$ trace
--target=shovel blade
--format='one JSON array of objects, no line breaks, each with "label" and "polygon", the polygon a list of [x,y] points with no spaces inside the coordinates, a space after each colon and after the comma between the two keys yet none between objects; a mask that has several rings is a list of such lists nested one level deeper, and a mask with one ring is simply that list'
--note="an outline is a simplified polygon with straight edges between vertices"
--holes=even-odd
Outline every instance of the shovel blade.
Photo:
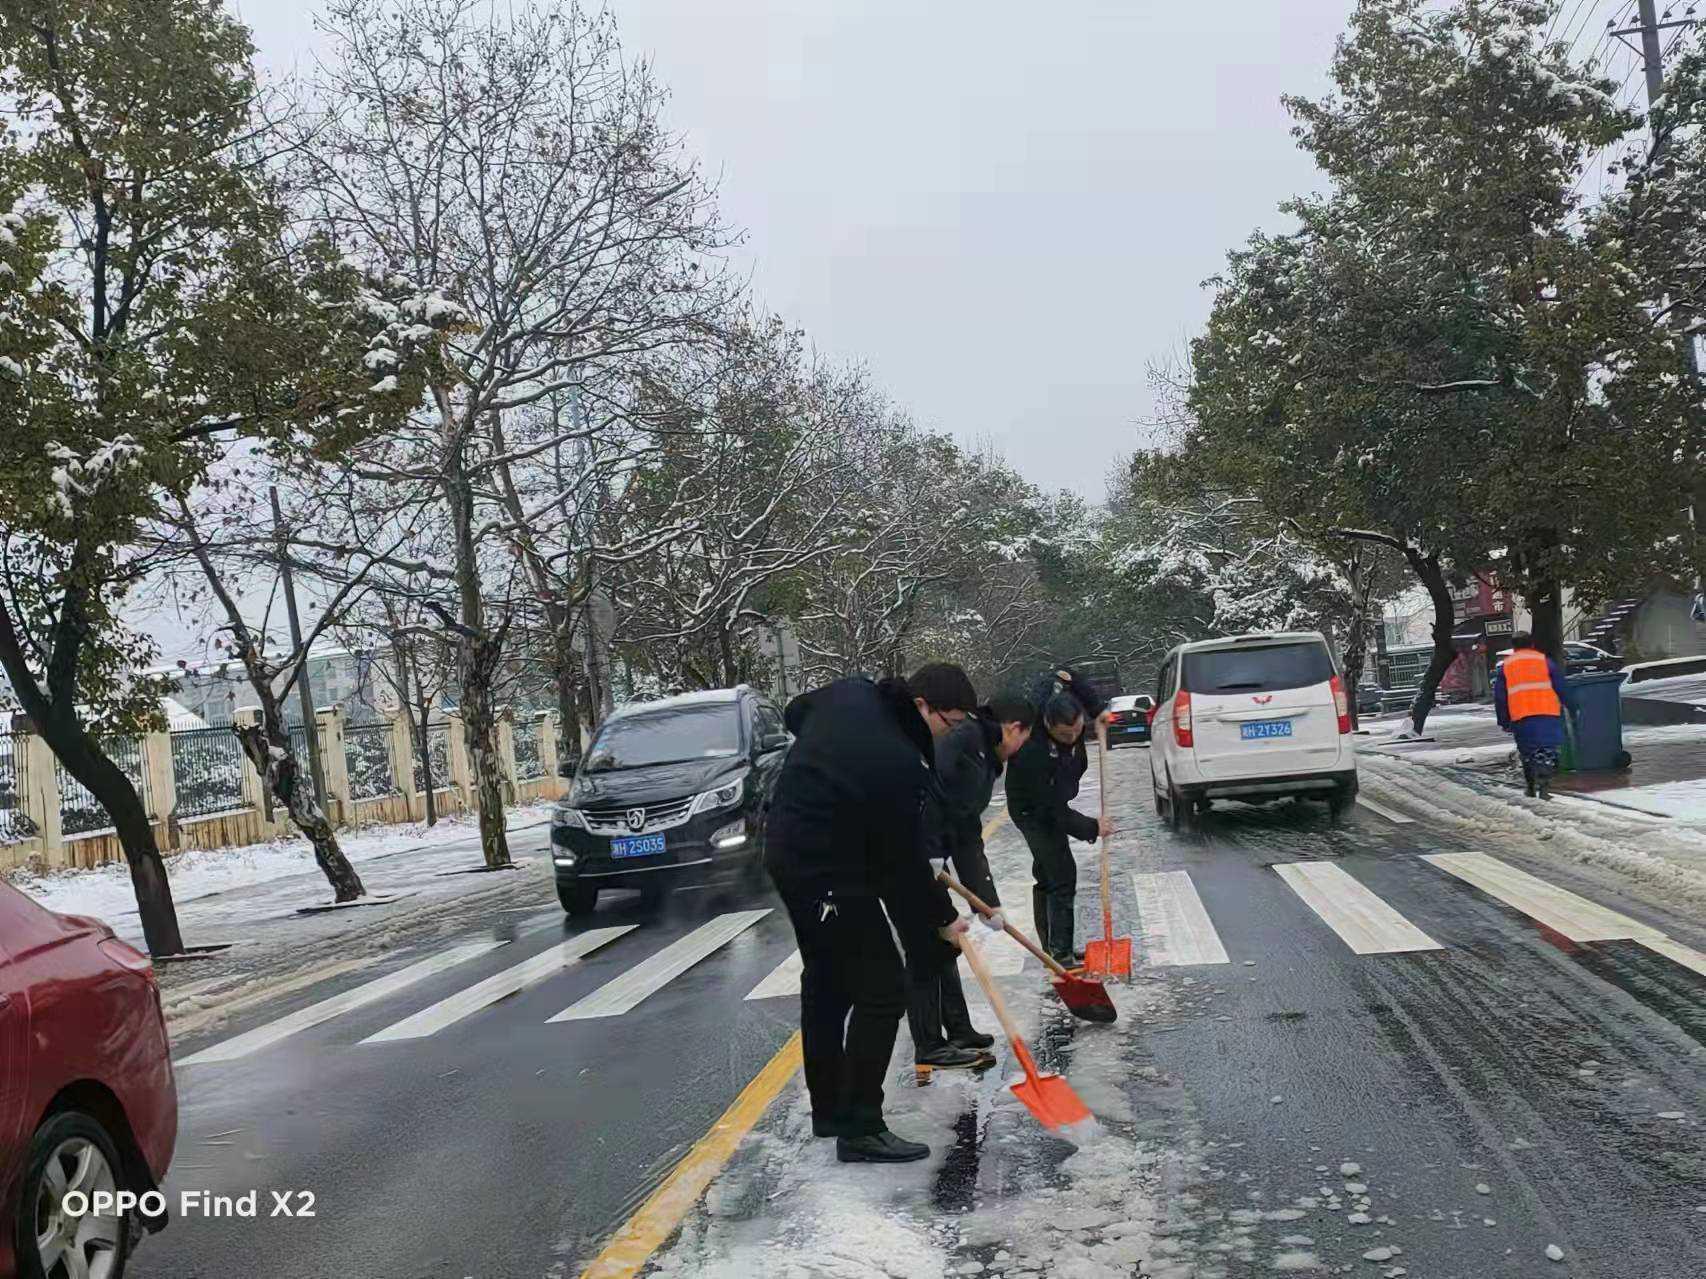
[{"label": "shovel blade", "polygon": [[1087,945],[1084,960],[1084,969],[1088,975],[1102,979],[1115,978],[1122,979],[1131,977],[1133,958],[1133,946],[1130,936],[1092,940]]},{"label": "shovel blade", "polygon": [[1012,1083],[1010,1090],[1045,1127],[1075,1138],[1087,1133],[1095,1125],[1091,1113],[1066,1080],[1057,1074],[1039,1072]]},{"label": "shovel blade", "polygon": [[1110,1023],[1117,1019],[1117,1010],[1102,982],[1068,974],[1054,979],[1055,990],[1068,1010],[1075,1016],[1086,1021],[1098,1023]]}]

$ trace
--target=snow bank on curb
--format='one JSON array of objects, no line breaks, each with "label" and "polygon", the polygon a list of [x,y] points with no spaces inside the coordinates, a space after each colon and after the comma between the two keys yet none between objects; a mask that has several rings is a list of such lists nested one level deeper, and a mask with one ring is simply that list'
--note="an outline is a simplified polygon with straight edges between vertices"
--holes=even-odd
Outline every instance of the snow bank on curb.
[{"label": "snow bank on curb", "polygon": [[1706,822],[1655,823],[1649,817],[1590,802],[1545,804],[1502,789],[1499,794],[1478,788],[1471,777],[1456,778],[1444,771],[1367,753],[1359,758],[1363,784],[1379,799],[1388,799],[1459,833],[1494,853],[1514,853],[1545,861],[1564,861],[1606,870],[1662,890],[1672,903],[1706,908]]},{"label": "snow bank on curb", "polygon": [[[196,900],[297,875],[319,873],[310,847],[304,839],[294,836],[256,845],[205,850],[188,850],[166,856],[166,866],[175,901],[179,906]],[[59,871],[39,876],[21,870],[10,875],[7,881],[48,909],[112,921],[136,911],[136,900],[127,864],[117,863],[90,869]],[[351,862],[357,864],[398,853],[435,850],[478,837],[477,819],[461,815],[440,820],[435,826],[413,823],[339,835],[340,846]],[[549,803],[512,809],[505,817],[510,831],[549,821]]]}]

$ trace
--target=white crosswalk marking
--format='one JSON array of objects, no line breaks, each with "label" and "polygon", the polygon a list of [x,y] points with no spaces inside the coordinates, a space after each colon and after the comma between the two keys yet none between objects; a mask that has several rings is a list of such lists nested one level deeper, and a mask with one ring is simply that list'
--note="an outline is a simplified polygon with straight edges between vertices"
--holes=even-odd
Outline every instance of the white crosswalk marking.
[{"label": "white crosswalk marking", "polygon": [[1667,938],[1659,937],[1639,939],[1641,945],[1678,963],[1702,975],[1706,975],[1706,955]]},{"label": "white crosswalk marking", "polygon": [[764,909],[724,914],[706,923],[548,1020],[552,1023],[615,1016],[626,1012],[720,948],[772,911]]},{"label": "white crosswalk marking", "polygon": [[1231,962],[1187,872],[1181,870],[1155,874],[1135,874],[1131,876],[1143,931],[1137,949],[1140,963],[1152,966],[1172,966],[1222,964]]},{"label": "white crosswalk marking", "polygon": [[803,960],[799,951],[795,950],[745,997],[747,1001],[794,995],[800,993],[800,980],[803,969]]},{"label": "white crosswalk marking", "polygon": [[[973,943],[979,946],[991,974],[997,976],[1013,976],[1021,972],[1030,957],[1019,945],[1004,934],[993,934],[974,925],[970,933]],[[799,994],[803,960],[797,949],[791,954],[744,997],[748,1001],[795,995]],[[1034,940],[1032,909],[1027,895],[1014,906],[1003,907],[1003,912],[1011,923]],[[972,980],[969,964],[962,956],[959,963],[963,981]]]},{"label": "white crosswalk marking", "polygon": [[1486,854],[1473,852],[1425,855],[1423,859],[1523,913],[1575,942],[1663,938],[1662,932],[1549,883]]},{"label": "white crosswalk marking", "polygon": [[1359,793],[1356,800],[1358,804],[1391,821],[1396,824],[1414,824],[1414,819],[1404,814],[1369,799],[1366,795]]},{"label": "white crosswalk marking", "polygon": [[178,1061],[176,1065],[187,1066],[238,1059],[333,1018],[388,997],[430,976],[508,944],[507,940],[494,940],[458,946],[381,978],[315,1004]]},{"label": "white crosswalk marking", "polygon": [[1339,866],[1325,861],[1277,864],[1272,868],[1313,911],[1357,954],[1380,954],[1442,949],[1442,947]]},{"label": "white crosswalk marking", "polygon": [[388,1027],[361,1041],[368,1044],[426,1037],[494,1003],[558,973],[599,948],[634,930],[637,924],[593,930],[577,935],[522,963],[498,973]]}]

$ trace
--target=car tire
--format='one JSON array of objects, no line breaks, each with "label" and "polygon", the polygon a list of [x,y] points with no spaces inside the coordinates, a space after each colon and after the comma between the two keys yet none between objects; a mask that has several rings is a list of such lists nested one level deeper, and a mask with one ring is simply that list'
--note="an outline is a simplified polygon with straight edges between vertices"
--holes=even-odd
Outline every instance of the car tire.
[{"label": "car tire", "polygon": [[1182,796],[1176,788],[1169,783],[1166,818],[1168,827],[1175,832],[1183,831],[1187,823],[1186,806]]},{"label": "car tire", "polygon": [[557,891],[562,907],[570,918],[582,918],[592,915],[596,909],[600,889],[596,886],[576,884],[566,886],[559,881]]},{"label": "car tire", "polygon": [[27,1153],[14,1230],[19,1279],[44,1279],[59,1266],[60,1247],[78,1247],[86,1261],[98,1258],[104,1279],[120,1279],[126,1267],[132,1240],[133,1221],[128,1215],[82,1219],[84,1226],[72,1234],[56,1236],[56,1247],[45,1256],[38,1240],[49,1224],[66,1222],[47,1183],[48,1169],[56,1160],[67,1173],[67,1189],[83,1191],[133,1189],[121,1182],[123,1166],[112,1137],[98,1121],[81,1111],[63,1111],[48,1118],[32,1137]]},{"label": "car tire", "polygon": [[1335,825],[1340,824],[1348,813],[1354,802],[1355,794],[1347,788],[1341,788],[1333,793],[1328,802],[1328,811],[1331,822]]}]

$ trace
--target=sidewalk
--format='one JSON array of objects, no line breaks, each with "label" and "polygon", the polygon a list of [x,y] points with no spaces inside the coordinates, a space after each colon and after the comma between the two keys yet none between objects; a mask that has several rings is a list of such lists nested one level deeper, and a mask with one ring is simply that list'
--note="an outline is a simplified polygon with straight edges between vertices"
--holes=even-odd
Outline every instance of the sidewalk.
[{"label": "sidewalk", "polygon": [[[1689,822],[1706,822],[1706,724],[1624,725],[1624,745],[1633,762],[1627,770],[1565,773],[1554,780],[1554,789]],[[1424,736],[1435,741],[1404,740],[1410,726],[1403,716],[1368,721],[1369,737],[1359,739],[1361,752],[1383,754],[1418,764],[1472,770],[1490,779],[1521,787],[1522,777],[1511,737],[1500,729],[1490,707],[1451,707],[1431,715]]]},{"label": "sidewalk", "polygon": [[[202,958],[158,966],[167,1021],[175,1037],[209,1026],[242,1009],[349,970],[361,968],[422,937],[452,929],[472,915],[555,908],[548,852],[548,804],[510,810],[506,824],[515,871],[461,874],[481,864],[478,828],[473,815],[446,818],[430,828],[417,823],[340,835],[340,844],[360,873],[371,899],[392,899],[302,915],[301,908],[327,905],[332,896],[305,840],[176,854],[166,860],[186,944],[230,943],[230,949]],[[122,938],[140,945],[141,929],[126,865],[40,876],[13,874],[9,882],[49,909],[101,918]]]}]

